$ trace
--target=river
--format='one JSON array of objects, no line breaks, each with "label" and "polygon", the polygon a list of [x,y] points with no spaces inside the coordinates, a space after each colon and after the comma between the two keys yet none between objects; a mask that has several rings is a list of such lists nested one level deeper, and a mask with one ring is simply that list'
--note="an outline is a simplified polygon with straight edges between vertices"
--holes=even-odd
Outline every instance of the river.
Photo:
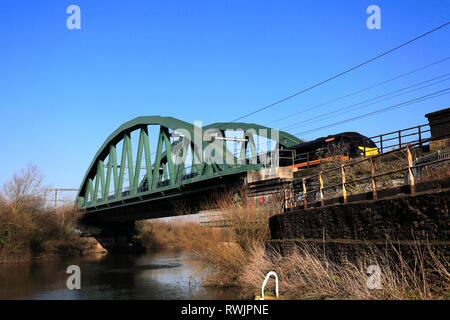
[{"label": "river", "polygon": [[[198,276],[199,264],[190,253],[164,252],[134,255],[98,254],[63,260],[45,260],[14,264],[0,264],[0,299],[72,299],[76,300],[83,299],[224,299],[239,299],[239,293],[237,289],[220,289],[203,286]],[[66,272],[69,265],[79,265],[81,272],[81,289],[69,290],[66,283],[69,276]]]}]

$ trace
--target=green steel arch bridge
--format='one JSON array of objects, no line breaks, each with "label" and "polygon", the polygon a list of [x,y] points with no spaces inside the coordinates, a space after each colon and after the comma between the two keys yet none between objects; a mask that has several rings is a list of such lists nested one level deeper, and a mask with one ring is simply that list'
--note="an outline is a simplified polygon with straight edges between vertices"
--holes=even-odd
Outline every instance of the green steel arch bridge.
[{"label": "green steel arch bridge", "polygon": [[104,238],[102,244],[108,248],[117,247],[118,237],[123,236],[127,238],[134,232],[134,221],[177,215],[176,208],[181,202],[185,208],[197,208],[215,192],[240,185],[247,172],[277,165],[277,150],[299,144],[301,140],[288,133],[252,123],[216,123],[205,126],[185,122],[171,117],[145,116],[136,118],[125,123],[109,135],[97,152],[88,168],[80,186],[76,199],[79,208],[84,212],[82,222],[85,226],[95,226],[97,230],[97,239]]}]

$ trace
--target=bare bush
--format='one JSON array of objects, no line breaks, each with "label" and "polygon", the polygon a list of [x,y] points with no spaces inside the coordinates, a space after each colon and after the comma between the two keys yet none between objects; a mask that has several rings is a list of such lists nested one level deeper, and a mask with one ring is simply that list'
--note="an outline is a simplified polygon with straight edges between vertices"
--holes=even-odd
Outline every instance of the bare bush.
[{"label": "bare bush", "polygon": [[10,180],[4,184],[3,189],[6,200],[12,208],[12,213],[14,214],[21,210],[31,210],[43,207],[44,196],[43,198],[44,191],[42,184],[43,177],[37,168],[37,166],[29,165],[26,169],[22,169],[19,174],[14,174]]}]

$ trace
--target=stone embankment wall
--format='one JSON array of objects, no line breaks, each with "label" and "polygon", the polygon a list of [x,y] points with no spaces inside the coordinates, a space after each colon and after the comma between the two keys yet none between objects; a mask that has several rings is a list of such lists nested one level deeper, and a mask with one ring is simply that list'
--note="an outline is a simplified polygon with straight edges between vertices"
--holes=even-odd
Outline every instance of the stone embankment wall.
[{"label": "stone embankment wall", "polygon": [[268,241],[268,246],[282,252],[305,243],[313,244],[321,250],[328,251],[329,255],[336,257],[361,255],[361,250],[373,250],[375,247],[380,250],[391,250],[400,248],[411,247],[411,244],[423,246],[432,246],[441,254],[448,258],[450,249],[450,222],[449,218],[450,196],[450,188],[439,191],[398,196],[389,198],[328,206],[322,208],[300,209],[296,211],[281,214],[271,217],[269,222],[272,241]]}]

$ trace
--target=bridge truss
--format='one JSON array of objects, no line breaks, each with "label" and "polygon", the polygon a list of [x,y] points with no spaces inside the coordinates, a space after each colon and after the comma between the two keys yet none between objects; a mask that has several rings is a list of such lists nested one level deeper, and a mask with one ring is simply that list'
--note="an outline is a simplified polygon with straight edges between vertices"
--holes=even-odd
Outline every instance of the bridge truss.
[{"label": "bridge truss", "polygon": [[95,155],[81,183],[76,201],[80,208],[88,212],[105,210],[122,207],[152,199],[174,196],[174,190],[178,196],[185,187],[200,182],[215,183],[216,179],[243,173],[250,170],[257,170],[265,166],[274,165],[268,159],[272,158],[274,151],[300,143],[301,140],[287,133],[251,123],[216,123],[202,127],[170,117],[148,116],[136,118],[123,124],[108,137]]}]

